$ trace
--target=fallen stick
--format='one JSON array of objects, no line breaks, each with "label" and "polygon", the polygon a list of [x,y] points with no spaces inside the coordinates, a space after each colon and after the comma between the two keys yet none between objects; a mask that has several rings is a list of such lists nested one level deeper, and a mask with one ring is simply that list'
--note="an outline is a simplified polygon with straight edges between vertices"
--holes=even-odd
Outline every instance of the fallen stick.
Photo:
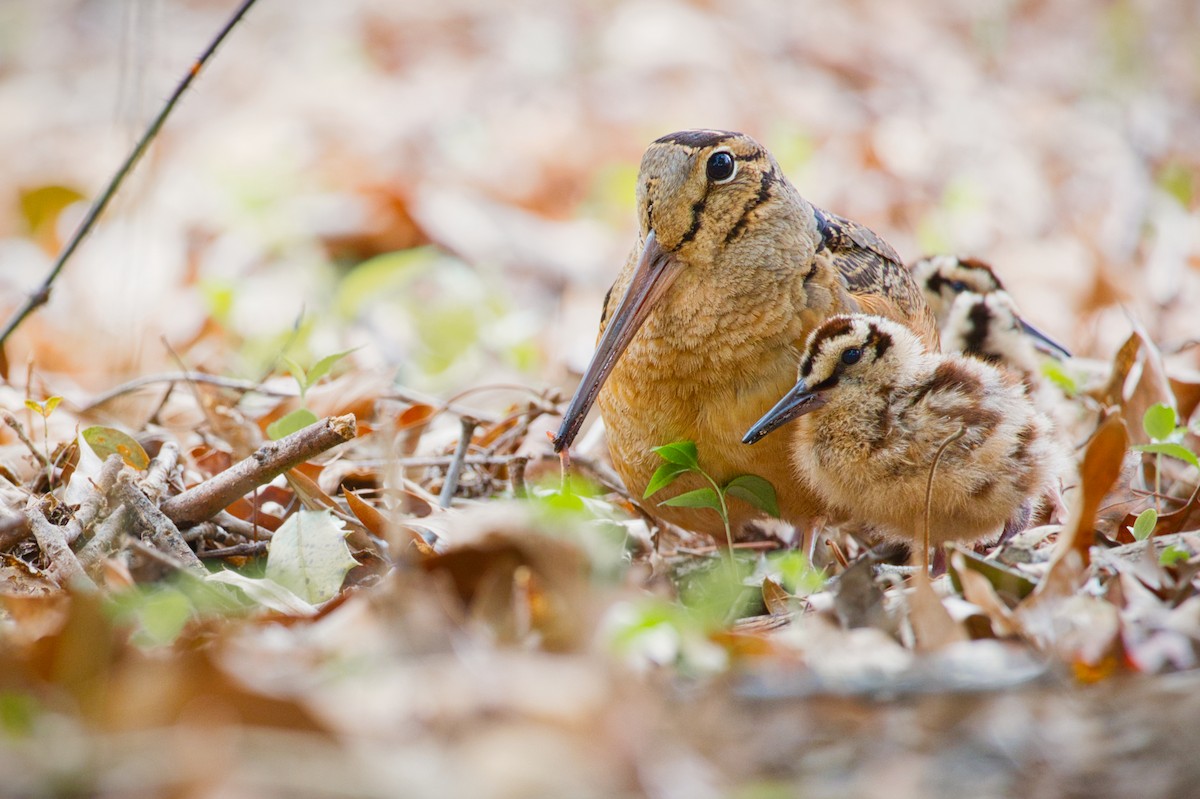
[{"label": "fallen stick", "polygon": [[26,509],[31,528],[40,548],[51,564],[51,572],[59,585],[65,586],[71,583],[82,584],[94,588],[95,584],[87,574],[79,560],[68,544],[64,529],[50,522],[45,515],[40,501],[36,498],[31,498]]},{"label": "fallen stick", "polygon": [[356,434],[355,418],[351,413],[343,416],[328,418],[279,440],[265,444],[250,456],[210,479],[167,500],[161,506],[162,512],[176,524],[188,524],[207,520],[255,488],[268,482],[284,472],[339,444],[352,440]]},{"label": "fallen stick", "polygon": [[131,473],[125,472],[118,477],[117,486],[118,495],[124,499],[126,507],[133,516],[138,527],[148,532],[151,540],[157,548],[165,552],[184,568],[189,569],[200,574],[206,573],[203,565],[184,539],[174,522],[165,515],[150,499],[136,483]]}]

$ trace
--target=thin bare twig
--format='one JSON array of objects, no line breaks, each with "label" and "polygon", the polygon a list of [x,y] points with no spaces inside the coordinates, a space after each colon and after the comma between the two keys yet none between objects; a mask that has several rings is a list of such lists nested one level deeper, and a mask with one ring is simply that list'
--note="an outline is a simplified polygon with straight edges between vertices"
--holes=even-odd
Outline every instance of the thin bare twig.
[{"label": "thin bare twig", "polygon": [[65,532],[63,528],[50,522],[45,515],[42,503],[36,498],[31,498],[26,509],[31,528],[40,548],[51,564],[51,572],[58,583],[64,585],[73,582],[95,588],[95,584],[86,573],[81,563],[67,543]]},{"label": "thin bare twig", "polygon": [[41,285],[30,294],[26,301],[12,317],[0,335],[0,348],[16,329],[35,309],[48,302],[53,284],[69,259],[96,223],[117,191],[155,138],[182,95],[191,85],[222,42],[257,0],[244,0],[191,67],[102,192],[93,202],[87,214],[61,252]]},{"label": "thin bare twig", "polygon": [[131,474],[126,472],[118,476],[117,489],[141,528],[148,531],[153,542],[184,567],[200,574],[204,573],[204,567],[183,538],[175,524],[155,503],[150,500],[136,484]]},{"label": "thin bare twig", "polygon": [[352,440],[356,434],[355,418],[351,413],[343,416],[328,418],[279,440],[265,444],[250,456],[210,479],[165,501],[161,509],[174,523],[181,524],[200,522],[208,519],[257,487],[264,484],[280,474],[339,444]]},{"label": "thin bare twig", "polygon": [[171,475],[178,463],[180,452],[178,444],[169,440],[163,444],[158,454],[149,465],[146,475],[140,482],[140,486],[149,498],[156,501],[164,494]]},{"label": "thin bare twig", "polygon": [[119,455],[113,453],[105,461],[95,482],[94,491],[90,493],[82,500],[79,509],[65,526],[67,541],[72,544],[90,527],[106,506],[106,501],[123,466],[123,461]]},{"label": "thin bare twig", "polygon": [[[416,457],[395,458],[392,462],[402,467],[448,467],[456,460],[455,455]],[[529,456],[521,455],[468,455],[460,459],[464,465],[485,466],[507,466],[519,459],[529,460]],[[362,464],[370,464],[375,461],[363,460]]]},{"label": "thin bare twig", "polygon": [[39,450],[28,436],[22,423],[10,412],[4,410],[3,417],[5,422],[16,434],[19,439],[29,450],[44,469],[50,467],[50,462],[45,453]]},{"label": "thin bare twig", "polygon": [[113,509],[96,527],[90,539],[78,552],[78,557],[85,568],[95,573],[95,567],[103,557],[117,548],[119,539],[128,526],[131,513],[128,506],[117,501],[115,487],[108,499]]},{"label": "thin bare twig", "polygon": [[244,557],[259,555],[268,551],[269,541],[256,541],[215,549],[197,552],[198,557],[205,560],[239,556]]},{"label": "thin bare twig", "polygon": [[114,399],[142,388],[165,383],[173,386],[180,383],[194,383],[205,384],[247,393],[255,393],[270,397],[290,398],[298,396],[299,392],[294,386],[290,388],[270,388],[254,381],[190,371],[178,371],[145,376],[128,381],[94,398],[80,408],[80,413],[85,413],[103,405]]},{"label": "thin bare twig", "polygon": [[511,461],[508,466],[510,483],[515,497],[520,498],[526,498],[528,493],[525,478],[525,472],[527,465],[530,460],[530,456],[523,455],[512,456]]},{"label": "thin bare twig", "polygon": [[273,533],[270,529],[236,517],[226,511],[222,511],[212,516],[212,521],[227,532],[251,540],[269,539]]},{"label": "thin bare twig", "polygon": [[440,507],[445,508],[449,507],[460,477],[464,460],[468,451],[475,428],[479,425],[479,421],[470,416],[461,416],[461,436],[452,460],[449,465],[448,471],[440,493],[438,503]]}]

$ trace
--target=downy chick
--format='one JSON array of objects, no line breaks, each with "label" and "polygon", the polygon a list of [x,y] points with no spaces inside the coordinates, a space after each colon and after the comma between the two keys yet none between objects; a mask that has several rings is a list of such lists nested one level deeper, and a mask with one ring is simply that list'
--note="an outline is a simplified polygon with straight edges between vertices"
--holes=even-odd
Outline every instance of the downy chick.
[{"label": "downy chick", "polygon": [[1057,474],[1060,456],[1049,420],[1037,410],[1017,377],[982,361],[957,354],[930,354],[909,330],[886,319],[867,315],[842,315],[827,320],[810,335],[800,360],[798,384],[747,432],[743,441],[751,445],[788,421],[797,420],[790,431],[792,458],[799,477],[828,505],[851,520],[872,525],[888,537],[917,544],[923,536],[927,483],[937,457],[931,494],[930,545],[939,546],[951,541],[968,542],[999,534],[1007,525],[1022,526],[1031,501],[1040,496]]},{"label": "downy chick", "polygon": [[938,322],[944,351],[965,353],[1018,371],[1030,386],[1037,385],[1040,373],[1038,351],[1059,358],[1069,358],[1070,354],[1064,347],[1021,317],[1014,302],[991,267],[980,260],[941,255],[920,259],[912,265],[911,270]]}]

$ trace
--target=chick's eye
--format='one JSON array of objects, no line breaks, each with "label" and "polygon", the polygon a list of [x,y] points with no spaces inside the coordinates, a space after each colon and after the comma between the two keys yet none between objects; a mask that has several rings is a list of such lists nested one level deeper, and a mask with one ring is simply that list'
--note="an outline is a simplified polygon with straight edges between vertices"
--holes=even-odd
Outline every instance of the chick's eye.
[{"label": "chick's eye", "polygon": [[726,151],[720,151],[711,155],[707,162],[707,178],[716,183],[723,183],[732,179],[736,171],[736,162],[730,153]]},{"label": "chick's eye", "polygon": [[966,283],[962,281],[951,281],[950,286],[954,292],[959,293],[966,291],[968,287]]},{"label": "chick's eye", "polygon": [[850,348],[843,352],[841,358],[842,364],[851,365],[858,363],[860,361],[862,354],[862,350],[858,348]]}]

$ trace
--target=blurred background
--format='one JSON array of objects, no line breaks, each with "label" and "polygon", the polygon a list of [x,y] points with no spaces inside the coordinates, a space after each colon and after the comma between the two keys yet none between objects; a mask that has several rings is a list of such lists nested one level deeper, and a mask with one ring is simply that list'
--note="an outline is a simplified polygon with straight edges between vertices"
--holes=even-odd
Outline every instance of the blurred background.
[{"label": "blurred background", "polygon": [[[354,363],[412,388],[442,394],[493,380],[569,387],[591,350],[602,296],[634,241],[634,182],[640,154],[652,139],[679,128],[714,127],[745,131],[764,141],[808,200],[875,228],[908,260],[930,252],[962,252],[994,263],[1030,319],[1081,354],[1109,358],[1137,316],[1168,353],[1187,360],[1200,306],[1200,6],[1190,0],[1017,0],[819,3],[580,0],[555,3],[488,0],[289,2],[262,0],[223,46],[96,231],[58,281],[52,301],[22,327],[8,349],[13,376],[29,363],[62,394],[98,392],[134,375],[175,367],[168,345],[190,366],[260,378],[285,348],[314,358],[357,345]],[[11,310],[43,276],[59,246],[190,63],[237,4],[231,0],[2,0],[0,12],[0,307]]]}]

